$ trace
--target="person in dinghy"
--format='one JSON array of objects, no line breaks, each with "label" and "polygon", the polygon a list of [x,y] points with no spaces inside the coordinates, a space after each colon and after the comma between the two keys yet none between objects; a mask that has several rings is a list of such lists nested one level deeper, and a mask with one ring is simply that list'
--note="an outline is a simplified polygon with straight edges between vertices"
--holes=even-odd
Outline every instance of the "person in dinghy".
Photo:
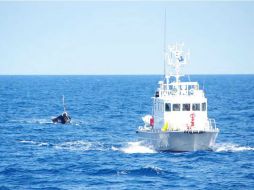
[{"label": "person in dinghy", "polygon": [[63,104],[64,112],[60,115],[58,117],[52,118],[52,122],[55,123],[57,123],[66,124],[71,122],[71,118],[68,114],[66,110],[65,104],[64,101],[64,95],[63,98]]}]

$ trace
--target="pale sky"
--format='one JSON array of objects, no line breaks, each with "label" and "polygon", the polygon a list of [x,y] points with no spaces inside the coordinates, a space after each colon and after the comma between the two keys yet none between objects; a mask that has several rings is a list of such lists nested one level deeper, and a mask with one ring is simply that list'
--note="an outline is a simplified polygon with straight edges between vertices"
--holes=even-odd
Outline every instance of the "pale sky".
[{"label": "pale sky", "polygon": [[184,42],[186,48],[190,50],[191,64],[187,66],[186,71],[191,74],[254,74],[254,2],[53,2],[0,2],[0,74],[54,74],[58,75],[65,74],[120,74],[163,74],[164,10],[167,9],[167,43]]}]

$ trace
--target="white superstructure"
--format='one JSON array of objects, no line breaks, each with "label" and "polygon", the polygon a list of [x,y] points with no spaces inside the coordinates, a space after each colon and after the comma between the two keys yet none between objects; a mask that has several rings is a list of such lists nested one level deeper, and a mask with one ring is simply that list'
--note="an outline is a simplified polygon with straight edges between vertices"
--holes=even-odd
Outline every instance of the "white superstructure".
[{"label": "white superstructure", "polygon": [[165,54],[164,71],[164,79],[158,82],[159,86],[153,98],[152,96],[153,104],[152,115],[143,116],[144,126],[139,128],[137,132],[141,138],[154,145],[156,149],[163,150],[183,151],[202,150],[208,149],[214,145],[219,130],[216,126],[215,119],[208,119],[207,108],[207,100],[203,91],[197,82],[183,82],[180,80],[183,75],[180,70],[184,65],[189,64],[189,52],[185,52],[183,48],[183,44],[176,43],[168,47]]},{"label": "white superstructure", "polygon": [[164,130],[179,131],[191,130],[196,131],[205,131],[216,127],[214,119],[208,119],[207,110],[207,100],[203,90],[199,88],[199,84],[196,82],[181,82],[180,77],[184,75],[180,72],[181,67],[189,63],[189,53],[185,53],[183,49],[183,44],[175,44],[168,47],[168,51],[166,54],[165,59],[164,80],[159,82],[159,87],[156,92],[155,97],[152,97],[153,101],[153,109],[154,127],[155,129],[164,127]]}]

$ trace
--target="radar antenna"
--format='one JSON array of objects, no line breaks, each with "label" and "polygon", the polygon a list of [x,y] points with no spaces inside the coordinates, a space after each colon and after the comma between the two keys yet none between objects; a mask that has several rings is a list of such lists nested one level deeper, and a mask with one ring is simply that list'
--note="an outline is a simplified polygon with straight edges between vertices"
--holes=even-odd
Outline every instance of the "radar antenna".
[{"label": "radar antenna", "polygon": [[181,71],[181,67],[185,65],[190,63],[189,59],[190,55],[189,51],[187,52],[185,52],[183,48],[185,44],[181,43],[177,43],[169,46],[168,47],[167,52],[165,55],[167,64],[165,65],[169,68],[165,70],[165,78],[167,79],[171,77],[171,76],[175,77],[176,83],[180,82],[180,77],[183,76],[185,76],[179,71]]}]

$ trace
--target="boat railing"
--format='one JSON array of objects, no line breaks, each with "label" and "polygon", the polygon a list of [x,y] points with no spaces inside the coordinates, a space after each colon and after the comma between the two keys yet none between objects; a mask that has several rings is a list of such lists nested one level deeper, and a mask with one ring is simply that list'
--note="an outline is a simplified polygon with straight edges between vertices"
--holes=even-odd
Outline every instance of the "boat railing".
[{"label": "boat railing", "polygon": [[[179,130],[167,130],[167,132],[172,131],[180,131],[178,132],[182,131],[190,133],[198,132],[209,131],[215,131],[220,130],[216,127],[216,123],[215,119],[211,118],[207,120],[207,124],[204,125],[204,128],[199,128]],[[152,132],[156,132],[158,133],[162,131],[162,129],[156,128],[154,128],[150,126],[141,126],[140,125],[139,130],[143,131]]]},{"label": "boat railing", "polygon": [[203,91],[201,90],[199,90],[199,86],[197,82],[186,82],[174,83],[166,84],[161,81],[159,83],[160,88],[158,89],[159,91],[159,96],[161,97],[165,96],[178,95],[192,95],[203,94]]},{"label": "boat railing", "polygon": [[166,90],[162,89],[162,91],[160,88],[159,92],[159,96],[162,97],[167,96],[182,95],[189,95],[187,96],[196,95],[203,95],[203,91],[201,90],[192,89],[188,90]]}]

